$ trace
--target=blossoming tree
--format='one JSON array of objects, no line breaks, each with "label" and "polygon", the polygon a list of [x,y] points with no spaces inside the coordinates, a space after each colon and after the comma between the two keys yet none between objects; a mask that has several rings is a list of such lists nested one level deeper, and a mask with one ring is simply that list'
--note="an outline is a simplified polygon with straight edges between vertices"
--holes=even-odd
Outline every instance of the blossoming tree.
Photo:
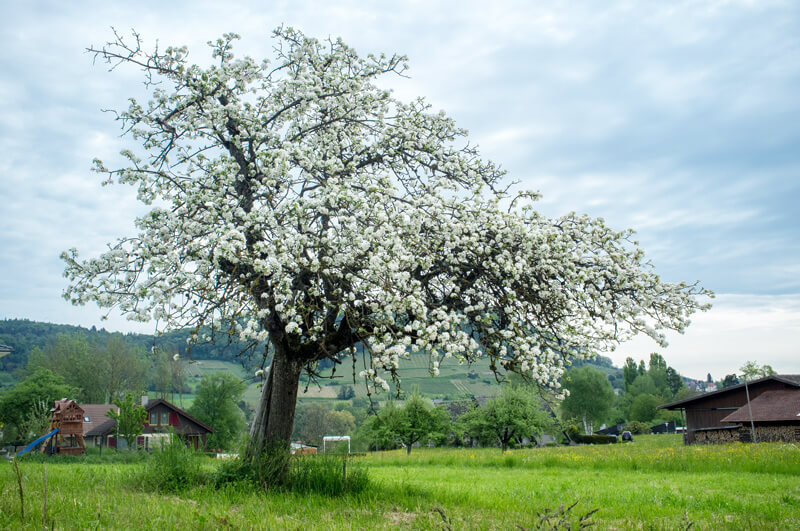
[{"label": "blossoming tree", "polygon": [[414,350],[429,353],[433,375],[444,357],[467,362],[487,356],[493,369],[517,372],[542,385],[555,386],[569,358],[607,349],[641,331],[663,344],[662,329],[684,330],[690,313],[702,307],[696,296],[705,292],[699,286],[661,282],[626,231],[613,231],[598,219],[572,214],[555,219],[544,218],[530,207],[536,194],[508,195],[500,168],[482,159],[453,121],[421,100],[403,103],[375,84],[378,77],[405,71],[403,56],[359,56],[340,40],[317,41],[289,28],[277,29],[274,62],[233,57],[233,33],[211,43],[213,62],[208,68],[188,63],[185,47],[145,52],[136,33],[91,51],[114,68],[123,64],[141,68],[153,98],[145,106],[133,100],[117,117],[141,149],[122,152],[129,163],[122,169],[108,169],[98,160],[95,169],[116,182],[137,186],[139,199],[153,208],[137,221],[138,235],[118,240],[101,256],[82,261],[75,248],[63,254],[70,283],[64,297],[76,304],[94,302],[142,321],[155,319],[167,327],[222,328],[248,342],[268,342],[274,352],[251,431],[253,453],[269,441],[290,441],[300,374],[325,358],[337,362],[363,348],[361,377],[372,387],[388,389],[387,377],[395,377],[399,360]]}]

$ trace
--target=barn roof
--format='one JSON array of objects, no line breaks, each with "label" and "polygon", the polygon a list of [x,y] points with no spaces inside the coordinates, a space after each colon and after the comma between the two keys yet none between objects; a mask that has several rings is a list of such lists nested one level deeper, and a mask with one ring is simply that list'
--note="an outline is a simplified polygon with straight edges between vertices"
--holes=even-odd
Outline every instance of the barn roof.
[{"label": "barn roof", "polygon": [[[703,401],[712,397],[721,396],[730,392],[744,388],[745,383],[735,385],[716,391],[707,393],[681,400],[659,406],[659,409],[679,409],[689,405]],[[794,387],[800,388],[800,375],[772,375],[747,382],[748,386],[752,387],[768,381],[776,381],[784,383]]]},{"label": "barn roof", "polygon": [[723,422],[750,422],[750,410],[752,410],[752,420],[756,422],[783,422],[787,421],[800,422],[800,389],[796,390],[780,390],[766,391],[750,401],[750,409],[745,405],[721,420]]}]

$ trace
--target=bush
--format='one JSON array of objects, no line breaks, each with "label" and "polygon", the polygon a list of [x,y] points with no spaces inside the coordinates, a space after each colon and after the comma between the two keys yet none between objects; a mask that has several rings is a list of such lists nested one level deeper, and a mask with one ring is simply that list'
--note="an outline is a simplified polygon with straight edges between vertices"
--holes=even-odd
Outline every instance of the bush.
[{"label": "bush", "polygon": [[247,463],[239,457],[224,459],[211,476],[212,483],[215,487],[219,488],[225,485],[241,483],[255,483],[251,467],[245,466]]},{"label": "bush", "polygon": [[355,392],[353,387],[348,385],[349,386],[342,386],[339,390],[336,397],[340,400],[348,400],[355,397]]},{"label": "bush", "polygon": [[575,442],[585,444],[612,444],[618,442],[617,437],[613,436],[599,434],[585,435],[578,434],[572,437]]},{"label": "bush", "polygon": [[201,484],[205,478],[201,468],[202,454],[188,448],[180,438],[173,434],[161,448],[154,451],[152,457],[146,464],[143,483],[147,487],[162,491],[173,492]]},{"label": "bush", "polygon": [[631,432],[633,434],[650,434],[650,427],[647,423],[643,422],[635,421],[631,421],[626,425],[624,429]]}]

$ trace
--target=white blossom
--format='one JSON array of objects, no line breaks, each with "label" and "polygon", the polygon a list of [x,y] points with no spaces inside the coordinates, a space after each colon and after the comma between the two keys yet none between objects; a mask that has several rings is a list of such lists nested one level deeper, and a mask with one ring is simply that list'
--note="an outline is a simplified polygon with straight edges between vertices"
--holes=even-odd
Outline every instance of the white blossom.
[{"label": "white blossom", "polygon": [[513,197],[504,192],[503,172],[464,140],[466,133],[424,101],[401,102],[376,84],[378,76],[405,71],[405,57],[361,57],[339,40],[322,43],[290,28],[279,28],[274,63],[233,57],[231,34],[211,44],[215,61],[208,68],[189,64],[183,47],[148,56],[140,46],[117,41],[98,54],[112,63],[137,61],[157,83],[147,106],[133,100],[119,118],[142,148],[123,151],[129,166],[110,171],[98,160],[94,166],[111,181],[132,185],[150,211],[136,220],[137,236],[120,239],[99,256],[82,261],[74,248],[62,254],[70,284],[63,295],[74,303],[116,307],[134,320],[158,319],[167,328],[221,328],[245,341],[268,341],[309,365],[322,358],[339,358],[360,342],[365,347],[367,367],[358,374],[380,390],[390,389],[378,370],[394,375],[400,359],[415,349],[428,351],[431,373],[439,374],[439,359],[449,357],[464,362],[488,356],[499,369],[520,372],[543,385],[554,386],[571,357],[585,358],[641,333],[664,345],[664,329],[685,330],[690,313],[707,307],[696,296],[710,293],[693,284],[663,282],[631,238],[633,232],[611,230],[602,220],[572,213],[551,220],[532,209],[535,192]]}]

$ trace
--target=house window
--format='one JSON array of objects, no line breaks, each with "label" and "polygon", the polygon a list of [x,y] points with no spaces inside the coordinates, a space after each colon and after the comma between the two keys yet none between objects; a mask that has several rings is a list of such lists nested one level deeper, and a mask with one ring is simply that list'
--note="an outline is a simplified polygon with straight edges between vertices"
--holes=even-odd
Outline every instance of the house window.
[{"label": "house window", "polygon": [[150,413],[150,417],[149,424],[152,425],[156,425],[157,423],[157,413],[153,412]]},{"label": "house window", "polygon": [[162,412],[161,415],[161,420],[160,424],[163,425],[168,425],[169,423],[169,413],[167,412]]},{"label": "house window", "polygon": [[86,423],[90,422],[90,417],[86,416],[84,418],[84,422],[88,422]]}]

